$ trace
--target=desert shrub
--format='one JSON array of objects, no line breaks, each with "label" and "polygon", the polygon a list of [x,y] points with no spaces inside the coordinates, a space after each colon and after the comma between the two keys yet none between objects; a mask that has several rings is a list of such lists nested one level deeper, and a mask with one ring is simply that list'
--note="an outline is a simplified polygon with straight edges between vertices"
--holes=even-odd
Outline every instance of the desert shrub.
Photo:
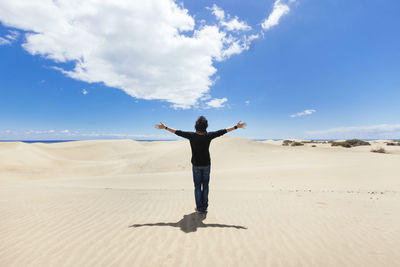
[{"label": "desert shrub", "polygon": [[372,149],[371,152],[380,153],[386,153],[386,150],[383,148],[378,148],[376,149]]},{"label": "desert shrub", "polygon": [[303,140],[305,141],[301,141],[301,143],[306,144],[324,144],[328,143],[328,141],[324,141],[310,140]]},{"label": "desert shrub", "polygon": [[312,145],[312,147],[316,147],[316,145]]},{"label": "desert shrub", "polygon": [[331,146],[340,146],[348,148],[352,147],[351,146],[351,145],[345,141],[343,142],[333,142],[332,141]]},{"label": "desert shrub", "polygon": [[293,142],[292,141],[291,146],[304,146],[304,144],[300,142]]},{"label": "desert shrub", "polygon": [[282,144],[282,146],[303,146],[304,144],[304,143],[291,140],[284,140]]},{"label": "desert shrub", "polygon": [[349,140],[344,141],[348,143],[352,146],[357,146],[370,145],[370,143],[362,140],[356,139],[353,139]]},{"label": "desert shrub", "polygon": [[348,148],[357,146],[370,145],[370,143],[362,140],[356,139],[352,139],[344,141],[340,142],[331,141],[331,146],[340,146]]},{"label": "desert shrub", "polygon": [[287,146],[294,142],[295,141],[289,140],[284,140],[282,144],[283,146]]}]

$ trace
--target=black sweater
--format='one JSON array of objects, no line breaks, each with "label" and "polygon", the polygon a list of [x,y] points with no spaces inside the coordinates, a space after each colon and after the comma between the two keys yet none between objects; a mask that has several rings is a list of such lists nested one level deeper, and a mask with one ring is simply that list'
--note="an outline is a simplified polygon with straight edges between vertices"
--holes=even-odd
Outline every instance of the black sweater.
[{"label": "black sweater", "polygon": [[178,130],[174,133],[177,135],[189,139],[191,147],[192,152],[192,156],[191,161],[194,166],[205,166],[210,165],[211,161],[210,159],[209,148],[211,140],[224,134],[227,133],[227,129],[223,129],[218,131],[212,132],[207,132],[203,135],[198,134],[194,132],[186,132]]}]

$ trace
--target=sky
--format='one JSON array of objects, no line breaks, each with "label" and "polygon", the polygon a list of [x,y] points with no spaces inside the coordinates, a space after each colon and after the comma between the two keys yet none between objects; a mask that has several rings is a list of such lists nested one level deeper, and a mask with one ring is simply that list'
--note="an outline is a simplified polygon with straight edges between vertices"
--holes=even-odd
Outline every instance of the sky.
[{"label": "sky", "polygon": [[178,137],[164,130],[155,129],[154,124],[161,122],[174,129],[193,131],[196,119],[202,114],[208,119],[210,131],[231,127],[240,120],[248,123],[246,129],[238,129],[229,135],[253,139],[284,139],[288,138],[331,139],[361,138],[368,139],[400,139],[400,18],[398,14],[400,2],[396,0],[324,0],[279,0],[217,1],[206,0],[88,1],[74,0],[44,1],[14,0],[0,2],[0,140],[68,140],[129,138],[139,140],[177,139]]}]

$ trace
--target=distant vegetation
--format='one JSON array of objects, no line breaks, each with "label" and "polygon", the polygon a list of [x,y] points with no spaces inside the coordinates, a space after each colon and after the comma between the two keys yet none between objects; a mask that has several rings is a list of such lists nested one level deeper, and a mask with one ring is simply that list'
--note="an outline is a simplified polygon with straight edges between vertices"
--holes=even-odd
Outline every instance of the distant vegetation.
[{"label": "distant vegetation", "polygon": [[294,141],[289,140],[283,140],[282,146],[288,146]]},{"label": "distant vegetation", "polygon": [[348,140],[340,142],[334,141],[330,141],[332,147],[333,146],[340,146],[344,147],[349,148],[357,146],[371,145],[369,144],[371,143],[357,139],[350,139],[352,140]]},{"label": "distant vegetation", "polygon": [[302,141],[302,143],[307,144],[305,143],[320,144],[326,144],[329,142],[327,141],[318,141],[312,140],[308,140],[306,141]]},{"label": "distant vegetation", "polygon": [[[286,139],[282,141],[282,146],[303,146],[306,144],[312,144],[312,147],[318,147],[314,144],[331,144],[331,146],[341,146],[347,148],[349,148],[359,146],[367,146],[371,145],[369,142],[357,139],[351,139],[343,141],[323,141],[305,140],[300,142],[298,141]],[[400,141],[391,141],[389,142],[385,142],[387,146],[400,146]],[[376,149],[372,149],[371,152],[380,153],[387,153],[387,151],[383,148],[378,148]]]},{"label": "distant vegetation", "polygon": [[372,149],[371,152],[380,153],[386,153],[386,150],[383,148],[378,148],[376,149]]},{"label": "distant vegetation", "polygon": [[304,146],[304,144],[300,142],[295,141],[295,142],[292,143],[291,146]]},{"label": "distant vegetation", "polygon": [[299,142],[291,140],[284,140],[282,144],[284,146],[304,146],[304,143]]},{"label": "distant vegetation", "polygon": [[394,142],[386,142],[386,145],[389,146],[400,146],[400,142],[396,141],[392,141]]},{"label": "distant vegetation", "polygon": [[[363,146],[370,145],[370,143],[362,140],[357,139],[353,139],[342,141],[319,141],[309,140],[298,142],[298,141],[286,139],[287,140],[283,140],[282,145],[283,146],[303,146],[306,144],[313,144],[312,147],[316,147],[315,143],[316,144],[326,144],[330,143],[332,147],[333,146],[340,146],[348,148],[359,146]],[[388,142],[387,145],[396,145],[400,146],[400,142]]]}]

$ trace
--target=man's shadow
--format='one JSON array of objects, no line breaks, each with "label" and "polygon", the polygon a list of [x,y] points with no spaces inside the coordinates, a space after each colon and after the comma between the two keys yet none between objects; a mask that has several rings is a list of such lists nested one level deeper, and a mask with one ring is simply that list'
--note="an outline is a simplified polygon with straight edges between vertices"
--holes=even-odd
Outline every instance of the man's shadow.
[{"label": "man's shadow", "polygon": [[206,218],[206,213],[200,213],[196,212],[186,215],[184,215],[182,219],[176,223],[172,222],[165,223],[165,222],[154,223],[138,224],[134,224],[128,227],[132,227],[155,226],[164,226],[179,227],[183,232],[188,233],[197,231],[197,228],[215,227],[226,228],[247,229],[246,227],[242,226],[233,225],[219,224],[204,224],[203,222]]}]

